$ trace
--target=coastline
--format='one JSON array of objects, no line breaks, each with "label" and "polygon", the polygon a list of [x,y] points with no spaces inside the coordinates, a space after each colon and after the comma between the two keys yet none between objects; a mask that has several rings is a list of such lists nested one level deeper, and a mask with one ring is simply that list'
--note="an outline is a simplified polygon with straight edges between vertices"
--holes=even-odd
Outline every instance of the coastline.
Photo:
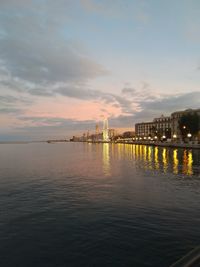
[{"label": "coastline", "polygon": [[49,140],[45,141],[21,141],[6,142],[1,141],[0,144],[0,145],[13,144],[21,144],[40,143],[46,143],[50,144],[61,143],[79,143],[98,144],[125,144],[140,145],[144,145],[158,147],[180,148],[189,149],[199,149],[200,151],[200,144],[179,143],[175,143],[159,142],[137,141],[129,141],[125,140],[115,141],[78,141],[60,140]]}]

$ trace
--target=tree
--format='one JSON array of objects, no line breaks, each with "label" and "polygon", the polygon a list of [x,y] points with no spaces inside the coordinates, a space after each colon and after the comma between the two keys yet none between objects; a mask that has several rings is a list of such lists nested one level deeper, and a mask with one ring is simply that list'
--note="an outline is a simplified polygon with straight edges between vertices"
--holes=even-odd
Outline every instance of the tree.
[{"label": "tree", "polygon": [[179,121],[179,128],[183,138],[186,138],[188,133],[189,133],[193,136],[195,136],[197,135],[199,130],[200,130],[200,114],[199,116],[197,112],[193,113],[187,113],[182,115]]}]

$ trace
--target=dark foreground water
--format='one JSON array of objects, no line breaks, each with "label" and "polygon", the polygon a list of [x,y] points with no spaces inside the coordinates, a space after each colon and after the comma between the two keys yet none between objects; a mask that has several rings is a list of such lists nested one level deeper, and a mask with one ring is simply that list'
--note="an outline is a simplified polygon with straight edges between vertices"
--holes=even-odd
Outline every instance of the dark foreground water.
[{"label": "dark foreground water", "polygon": [[200,245],[200,151],[170,149],[149,147],[140,145],[122,145],[72,143],[54,144],[40,143],[36,144],[0,145],[0,266],[39,267],[84,266],[102,266],[167,267],[194,247]]}]

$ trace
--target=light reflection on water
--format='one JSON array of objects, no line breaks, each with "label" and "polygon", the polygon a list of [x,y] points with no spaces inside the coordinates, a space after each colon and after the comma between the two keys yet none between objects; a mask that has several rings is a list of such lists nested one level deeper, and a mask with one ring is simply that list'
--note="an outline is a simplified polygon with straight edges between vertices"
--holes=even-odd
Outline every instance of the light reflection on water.
[{"label": "light reflection on water", "polygon": [[200,196],[200,150],[176,149],[141,145],[119,144],[91,144],[83,143],[45,144],[38,144],[16,145],[0,145],[0,266],[11,267],[15,266],[44,267],[64,266],[77,267],[81,266],[112,267],[130,266],[141,267],[168,267],[195,246],[199,246],[200,234],[199,228],[200,216],[199,210]]},{"label": "light reflection on water", "polygon": [[105,176],[110,176],[110,158],[109,149],[110,147],[108,143],[104,143],[103,146],[103,168]]},{"label": "light reflection on water", "polygon": [[145,170],[153,170],[160,171],[164,173],[172,173],[176,175],[179,174],[190,176],[194,174],[194,161],[193,157],[195,157],[195,174],[199,174],[198,150],[194,151],[186,149],[182,149],[161,147],[155,147],[143,145],[121,144],[106,144],[101,145],[103,146],[103,169],[106,176],[111,176],[111,161],[117,158],[120,160],[125,159],[135,162],[135,164],[141,167],[141,164]]},{"label": "light reflection on water", "polygon": [[178,157],[177,149],[174,149],[173,154],[173,161],[174,163],[173,168],[173,172],[174,174],[178,174],[178,166],[179,162]]},{"label": "light reflection on water", "polygon": [[159,169],[159,165],[158,152],[158,147],[155,147],[155,169],[158,170]]}]

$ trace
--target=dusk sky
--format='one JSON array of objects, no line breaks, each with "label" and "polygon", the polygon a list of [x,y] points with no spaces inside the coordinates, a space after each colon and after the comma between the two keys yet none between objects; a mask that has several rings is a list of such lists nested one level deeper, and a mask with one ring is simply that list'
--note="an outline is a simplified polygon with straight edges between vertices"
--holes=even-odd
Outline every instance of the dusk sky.
[{"label": "dusk sky", "polygon": [[101,122],[103,117],[108,118],[110,127],[125,130],[133,130],[135,122],[148,121],[163,114],[168,115],[175,111],[190,108],[200,108],[200,0],[194,0],[58,0],[0,0],[0,141],[7,140],[42,140],[52,138],[68,138],[72,135],[94,130],[96,122]]}]

